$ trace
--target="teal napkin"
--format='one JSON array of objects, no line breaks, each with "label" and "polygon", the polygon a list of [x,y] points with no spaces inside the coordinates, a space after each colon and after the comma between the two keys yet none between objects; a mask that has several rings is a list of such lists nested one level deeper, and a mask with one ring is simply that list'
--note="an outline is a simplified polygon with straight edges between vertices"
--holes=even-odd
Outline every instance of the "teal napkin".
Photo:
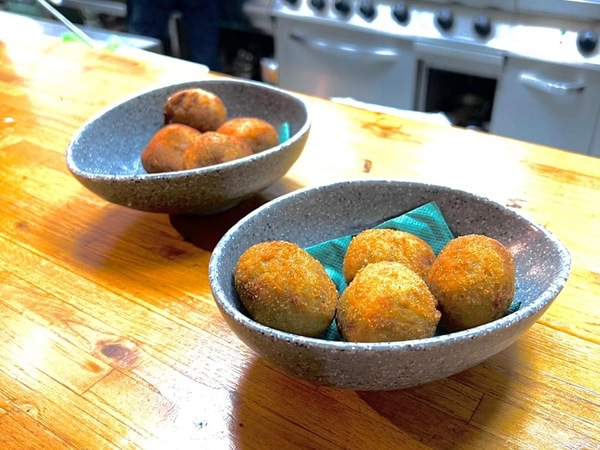
[{"label": "teal napkin", "polygon": [[285,123],[282,123],[278,131],[278,135],[279,141],[280,144],[286,141],[290,138],[291,133],[290,128],[290,126],[288,122],[283,122]]},{"label": "teal napkin", "polygon": [[[373,228],[394,229],[411,233],[419,237],[429,244],[437,255],[446,244],[454,238],[441,212],[435,202],[431,202],[410,211],[381,223]],[[347,235],[305,248],[308,253],[321,262],[328,274],[334,282],[340,295],[347,287],[343,274],[343,262],[346,251],[353,235]]]},{"label": "teal napkin", "polygon": [[[431,246],[437,256],[444,246],[454,237],[441,212],[435,202],[430,202],[407,212],[401,215],[387,220],[375,226],[374,228],[394,229],[411,233],[421,238]],[[354,235],[347,235],[304,248],[305,250],[321,263],[330,277],[334,282],[341,296],[347,286],[343,273],[343,260],[349,244]],[[340,341],[342,339],[337,330],[335,319],[329,329],[320,338],[328,340]],[[507,314],[511,313],[519,309],[521,303],[514,300]],[[436,335],[445,334],[444,330],[439,326]]]}]

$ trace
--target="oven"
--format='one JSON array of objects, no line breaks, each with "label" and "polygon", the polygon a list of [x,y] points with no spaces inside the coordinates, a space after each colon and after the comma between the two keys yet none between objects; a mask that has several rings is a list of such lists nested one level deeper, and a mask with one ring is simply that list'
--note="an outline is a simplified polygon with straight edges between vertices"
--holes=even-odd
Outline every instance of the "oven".
[{"label": "oven", "polygon": [[416,110],[427,112],[444,112],[453,125],[479,130],[489,131],[498,85],[503,73],[505,57],[500,52],[493,49],[482,51],[474,51],[454,46],[417,42],[414,46],[419,65],[416,104]]},{"label": "oven", "polygon": [[[485,129],[490,120],[496,87],[501,76],[504,60],[502,42],[506,40],[515,0],[471,0],[472,6],[465,0],[462,5],[441,1],[420,2],[347,0],[275,0],[273,4],[275,56],[279,69],[278,82],[281,88],[328,98],[345,97],[368,103],[424,112],[443,112],[457,125]],[[483,7],[493,7],[493,17],[487,14]],[[478,107],[477,118],[470,118]]]},{"label": "oven", "polygon": [[413,51],[411,41],[363,30],[337,29],[317,23],[305,22],[282,17],[278,22],[275,34],[276,50],[275,57],[279,66],[279,85],[284,88],[328,98],[341,97],[348,97],[358,101],[404,109],[413,109],[414,102],[417,71],[417,61]]},{"label": "oven", "polygon": [[[369,103],[428,113],[444,113],[454,125],[545,144],[578,152],[600,154],[600,149],[593,148],[592,138],[599,133],[600,122],[598,78],[600,73],[600,0],[406,0],[273,0],[271,14],[274,25],[274,58],[279,67],[278,82],[281,88],[327,98],[345,97]],[[581,89],[547,89],[543,94],[540,80],[547,80],[546,86],[585,86]],[[548,79],[548,72],[558,75]],[[567,98],[555,98],[565,93]]]}]

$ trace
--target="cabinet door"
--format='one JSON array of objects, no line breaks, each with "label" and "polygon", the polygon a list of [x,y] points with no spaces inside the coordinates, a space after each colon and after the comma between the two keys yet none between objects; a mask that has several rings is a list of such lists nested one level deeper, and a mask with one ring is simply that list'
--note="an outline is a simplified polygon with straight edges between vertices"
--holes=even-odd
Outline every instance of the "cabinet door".
[{"label": "cabinet door", "polygon": [[582,153],[588,153],[600,106],[600,72],[580,68],[570,67],[515,58],[508,58],[505,69],[497,90],[490,130],[492,133]]},{"label": "cabinet door", "polygon": [[275,55],[279,65],[279,87],[326,98],[339,97],[349,97],[356,100],[404,109],[412,109],[414,105],[414,93],[416,80],[417,64],[411,42],[373,32],[363,32],[302,21],[298,21],[279,18],[275,38]]}]

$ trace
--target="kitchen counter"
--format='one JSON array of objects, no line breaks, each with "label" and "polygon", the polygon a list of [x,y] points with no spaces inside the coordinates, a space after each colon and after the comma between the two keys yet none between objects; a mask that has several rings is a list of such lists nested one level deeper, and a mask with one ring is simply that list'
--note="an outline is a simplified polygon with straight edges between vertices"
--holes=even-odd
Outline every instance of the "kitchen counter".
[{"label": "kitchen counter", "polygon": [[[82,44],[49,37],[26,40],[0,34],[0,306],[0,448],[284,449],[485,448],[600,448],[600,310],[597,302],[600,297],[600,159],[485,134],[374,112],[305,96],[314,122],[305,151],[284,179],[236,208],[215,216],[183,218],[135,211],[103,201],[78,183],[65,166],[65,149],[72,135],[86,120],[108,104],[155,85],[218,76],[189,63],[135,49],[94,50]],[[475,367],[454,376],[416,388],[386,392],[358,392],[319,387],[293,379],[266,363],[237,339],[220,316],[209,289],[207,266],[213,246],[234,222],[260,204],[295,189],[344,179],[387,178],[429,182],[472,191],[514,208],[543,225],[563,241],[572,253],[573,267],[567,285],[543,317],[514,345]],[[185,239],[192,228],[206,230],[199,238]]]},{"label": "kitchen counter", "polygon": [[[40,36],[48,36],[59,37],[65,39],[75,39],[75,36],[59,21],[47,18],[28,16],[0,10],[0,36],[10,35],[14,38],[19,37],[25,40],[35,40],[40,38]],[[100,47],[110,45],[122,45],[130,47],[158,53],[163,53],[162,43],[158,39],[94,27],[79,25],[75,25]]]}]

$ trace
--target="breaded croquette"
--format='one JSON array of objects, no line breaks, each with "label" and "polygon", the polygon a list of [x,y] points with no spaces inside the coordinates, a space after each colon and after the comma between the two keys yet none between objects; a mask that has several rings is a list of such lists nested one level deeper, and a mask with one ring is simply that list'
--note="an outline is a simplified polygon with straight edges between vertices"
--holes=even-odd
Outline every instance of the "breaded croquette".
[{"label": "breaded croquette", "polygon": [[283,241],[271,241],[257,244],[245,251],[239,259],[234,270],[234,282],[241,301],[253,319],[262,324],[273,328],[295,334],[314,337],[324,333],[333,321],[338,294],[335,285],[326,272],[321,263],[296,244]]},{"label": "breaded croquette", "polygon": [[220,133],[236,136],[247,141],[254,153],[277,146],[279,142],[278,134],[274,127],[269,123],[259,118],[243,117],[239,117],[228,121],[217,130]]},{"label": "breaded croquette", "polygon": [[178,91],[169,97],[164,106],[164,124],[177,123],[181,123],[192,127],[202,132],[211,131],[215,131],[227,121],[227,110],[221,98],[215,94],[203,89],[197,88]]},{"label": "breaded croquette", "polygon": [[407,266],[401,263],[384,261],[369,264],[360,270],[339,299],[336,316],[337,326],[341,336],[347,341],[358,342],[378,342],[397,341],[426,338],[434,335],[440,318],[440,313],[436,308],[436,301],[422,278]]},{"label": "breaded croquette", "polygon": [[442,250],[433,264],[429,278],[429,283],[431,291],[439,303],[439,307],[442,313],[442,325],[449,331],[458,331],[488,323],[505,315],[512,302],[515,290],[515,268],[512,254],[497,240],[481,235],[467,235],[453,239]]},{"label": "breaded croquette", "polygon": [[142,164],[148,173],[156,173],[181,170],[183,156],[188,149],[196,146],[201,135],[200,131],[182,124],[171,124],[161,128],[155,133],[142,152],[141,157]]},{"label": "breaded croquette", "polygon": [[430,246],[423,240],[416,235],[398,230],[388,229],[369,229],[361,232],[352,239],[348,247],[343,263],[343,270],[345,279],[349,283],[360,269],[373,262],[390,261],[404,263],[414,271],[425,281],[435,258],[435,254]]},{"label": "breaded croquette", "polygon": [[191,169],[205,167],[232,161],[243,157],[253,155],[252,151],[245,141],[234,136],[230,136],[214,132],[207,132],[200,134],[196,144],[187,150],[183,156],[182,161],[182,169]]}]

